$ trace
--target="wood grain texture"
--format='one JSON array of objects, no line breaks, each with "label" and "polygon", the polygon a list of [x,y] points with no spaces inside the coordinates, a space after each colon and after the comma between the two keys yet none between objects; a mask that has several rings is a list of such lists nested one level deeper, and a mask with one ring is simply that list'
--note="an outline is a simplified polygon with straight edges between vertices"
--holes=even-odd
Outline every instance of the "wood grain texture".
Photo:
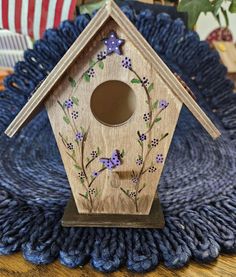
[{"label": "wood grain texture", "polygon": [[[142,55],[127,37],[123,30],[111,18],[95,36],[91,44],[81,54],[73,65],[68,69],[66,74],[54,88],[46,102],[46,106],[50,121],[69,180],[79,213],[130,214],[149,214],[164,164],[164,162],[155,162],[158,154],[162,155],[165,161],[182,105],[181,101],[175,96],[157,72],[153,68],[151,64],[146,62]],[[135,95],[136,108],[134,113],[126,123],[114,126],[108,126],[101,123],[95,118],[90,108],[91,98],[95,89],[110,80],[116,80],[129,85]],[[84,72],[88,71],[90,60],[96,61],[97,54],[105,48],[102,42],[113,30],[117,33],[118,37],[125,40],[125,44],[122,46],[123,56],[112,54],[103,61],[103,67],[99,69],[99,62],[93,66],[95,76],[90,78],[89,81],[84,80]],[[71,119],[71,124],[65,124],[63,117],[68,111],[63,112],[58,102],[62,103],[76,96],[79,102],[77,110],[79,115],[77,119]],[[99,158],[110,157],[115,149],[120,151],[125,150],[122,164],[111,172],[107,169],[103,170]],[[74,142],[76,133],[82,130],[87,130],[86,140],[78,143],[74,143],[75,159],[72,159],[70,150],[66,149],[65,144]],[[101,155],[87,166],[82,165],[91,157],[91,152],[99,148]],[[125,57],[130,57],[132,65],[132,71],[121,66]],[[152,128],[147,126],[147,121],[144,120],[144,115],[149,113],[153,115],[149,122]],[[141,80],[144,76],[150,81],[148,88],[141,84]],[[170,104],[164,109],[159,108],[160,100],[164,100]],[[73,88],[68,80],[69,75],[78,86]],[[146,136],[145,141],[141,142],[138,135],[138,131]],[[156,138],[159,142],[157,146],[151,148],[152,140]],[[100,172],[99,176],[92,182],[93,171]],[[84,183],[77,177],[81,172],[85,173]],[[118,183],[114,185],[114,174],[118,175],[120,179]],[[140,155],[143,163],[138,166],[136,162]],[[116,107],[116,103],[112,104],[110,118]],[[138,185],[131,180],[135,175]],[[149,172],[150,167],[153,167],[154,172]],[[135,197],[128,196],[131,193],[135,193]],[[140,83],[131,83],[134,79]],[[109,105],[108,100],[103,106]],[[152,90],[148,93],[149,85]],[[111,87],[110,94],[114,93]],[[117,91],[118,97],[121,92]],[[155,103],[155,108],[151,110]],[[156,124],[155,119],[159,120]],[[75,168],[75,160],[77,165]]]},{"label": "wood grain texture", "polygon": [[73,44],[63,57],[58,63],[46,79],[38,89],[9,126],[5,132],[8,136],[12,137],[24,124],[24,122],[28,120],[38,105],[41,105],[43,101],[50,91],[66,70],[67,68],[84,49],[94,36],[110,17],[118,24],[129,39],[142,54],[146,60],[163,79],[169,86],[173,92],[188,108],[213,138],[216,138],[220,136],[220,132],[188,93],[166,65],[129,20],[115,3],[113,0],[107,2],[104,6],[91,21],[79,37]]},{"label": "wood grain texture", "polygon": [[149,273],[143,274],[132,273],[127,271],[126,269],[120,269],[114,273],[106,274],[94,271],[89,265],[79,268],[73,269],[69,269],[63,266],[56,260],[53,264],[38,266],[34,265],[24,260],[21,254],[19,253],[9,256],[0,256],[0,276],[3,277],[69,277],[100,277],[104,276],[113,277],[135,277],[137,276],[154,277],[158,276],[163,277],[210,277],[236,277],[236,256],[232,256],[222,255],[216,261],[209,264],[199,264],[195,262],[191,261],[187,266],[181,269],[177,270],[172,270],[168,269],[161,264],[157,268],[157,269]]}]

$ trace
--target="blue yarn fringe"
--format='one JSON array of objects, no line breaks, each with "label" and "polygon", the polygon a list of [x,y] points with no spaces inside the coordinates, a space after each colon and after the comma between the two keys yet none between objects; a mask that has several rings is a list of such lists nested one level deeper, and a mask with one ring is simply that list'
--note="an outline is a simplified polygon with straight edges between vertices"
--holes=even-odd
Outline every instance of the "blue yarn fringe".
[{"label": "blue yarn fringe", "polygon": [[[214,143],[187,110],[183,109],[160,184],[159,191],[167,223],[163,230],[148,229],[82,228],[62,228],[60,222],[63,210],[70,194],[70,189],[45,111],[41,112],[32,122],[11,140],[3,134],[0,137],[1,152],[0,171],[0,254],[5,255],[21,250],[25,259],[35,264],[48,264],[58,258],[63,265],[71,268],[82,266],[88,262],[96,269],[103,272],[113,272],[125,264],[129,270],[136,272],[146,272],[152,270],[162,261],[168,268],[180,268],[187,264],[191,258],[201,262],[212,262],[221,252],[236,253],[236,198],[235,187],[236,165],[235,155],[236,125],[236,94],[232,94],[234,84],[225,78],[226,69],[219,61],[218,53],[209,49],[208,43],[200,41],[197,33],[186,30],[181,19],[172,20],[167,14],[156,14],[148,9],[137,13],[127,5],[122,10],[173,71],[178,72],[195,93],[200,104],[221,130],[223,136]],[[39,84],[49,73],[90,21],[90,15],[79,15],[74,22],[68,21],[63,22],[58,29],[50,29],[46,31],[43,38],[35,42],[33,48],[24,52],[24,60],[15,65],[14,73],[5,79],[5,90],[0,101],[0,127],[1,133],[19,111]]]}]

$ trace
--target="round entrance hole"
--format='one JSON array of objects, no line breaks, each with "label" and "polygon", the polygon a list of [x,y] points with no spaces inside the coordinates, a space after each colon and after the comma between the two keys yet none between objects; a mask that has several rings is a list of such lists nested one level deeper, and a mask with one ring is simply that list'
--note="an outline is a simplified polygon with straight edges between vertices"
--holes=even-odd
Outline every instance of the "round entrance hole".
[{"label": "round entrance hole", "polygon": [[133,114],[135,110],[136,106],[136,98],[135,94],[131,88],[126,83],[115,80],[107,81],[101,84],[93,91],[90,104],[91,106],[91,110],[96,119],[100,122],[106,125],[111,126],[118,126],[125,123]]}]

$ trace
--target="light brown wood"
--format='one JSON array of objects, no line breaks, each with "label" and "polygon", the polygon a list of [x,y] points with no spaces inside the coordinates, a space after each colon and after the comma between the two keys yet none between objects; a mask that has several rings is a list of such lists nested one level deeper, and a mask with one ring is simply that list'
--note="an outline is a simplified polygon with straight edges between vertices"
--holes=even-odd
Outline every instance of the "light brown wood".
[{"label": "light brown wood", "polygon": [[113,1],[108,1],[105,5],[92,20],[90,23],[56,66],[33,96],[9,126],[5,132],[8,136],[12,136],[22,127],[24,123],[30,116],[38,105],[40,105],[67,68],[83,50],[94,36],[111,16],[121,28],[126,36],[142,54],[146,60],[146,62],[153,66],[154,70],[158,72],[163,79],[180,100],[180,101],[184,103],[212,137],[217,138],[220,134],[219,130],[214,125],[211,121],[187,92],[165,64],[134,26]]},{"label": "light brown wood", "polygon": [[234,42],[218,41],[214,41],[212,42],[215,48],[218,52],[220,56],[222,62],[227,68],[229,73],[236,73],[236,46],[235,48]]},{"label": "light brown wood", "polygon": [[3,277],[74,277],[102,277],[106,276],[111,277],[138,277],[136,276],[155,277],[159,276],[163,277],[235,277],[236,273],[236,256],[225,255],[221,255],[216,261],[209,264],[200,264],[192,261],[186,266],[178,270],[168,269],[161,263],[156,269],[148,273],[142,274],[133,273],[124,268],[121,269],[113,273],[106,274],[98,272],[93,269],[88,265],[74,269],[69,269],[62,265],[57,260],[53,264],[37,266],[32,264],[24,260],[21,253],[19,253],[9,256],[0,256],[0,276]]},{"label": "light brown wood", "polygon": [[[162,160],[157,164],[156,159],[157,155],[162,155],[165,162],[182,105],[181,101],[175,96],[157,72],[154,71],[152,65],[146,62],[141,53],[127,37],[123,30],[111,18],[97,34],[90,45],[81,54],[73,65],[68,69],[66,74],[54,88],[46,102],[47,109],[50,121],[69,180],[79,213],[130,214],[149,214],[164,164]],[[107,83],[109,80],[115,80],[129,86],[135,96],[136,108],[134,113],[126,123],[113,126],[103,124],[94,117],[90,107],[90,102],[94,91],[103,84]],[[96,60],[97,55],[104,49],[103,41],[112,30],[116,31],[118,37],[126,41],[122,47],[124,56],[114,54],[107,56],[103,63],[103,69],[99,68],[99,64]],[[96,103],[104,108],[111,105],[109,119],[113,119],[113,114],[120,100],[123,106],[123,91],[114,89],[113,81],[112,86],[108,86],[108,94],[112,95],[111,99],[104,99],[104,103]],[[58,102],[62,103],[77,96],[79,104],[75,109],[79,114],[78,119],[71,119],[71,124],[66,124],[63,119],[65,114]],[[112,171],[102,169],[102,165],[98,158],[110,158],[115,149],[124,152],[123,164]],[[84,72],[88,71],[90,59],[97,62],[93,67],[96,77],[91,77],[89,82],[84,79]],[[75,137],[77,132],[83,129],[88,132],[86,141],[74,143]],[[101,155],[86,167],[86,161],[91,159],[91,152],[99,148]],[[122,65],[125,56],[130,57],[132,64],[132,70],[125,69]],[[144,77],[151,83],[147,87],[131,82],[135,79],[139,81]],[[72,152],[66,147],[67,143],[73,143],[74,150],[74,160],[71,156]],[[159,104],[162,99],[169,103],[166,109],[159,108]],[[141,148],[138,133],[145,134],[146,138]],[[149,113],[153,115],[148,121],[150,125],[149,127],[143,117]],[[76,88],[71,87],[68,77],[76,82]],[[94,171],[101,172],[95,180],[91,177]],[[159,144],[151,147],[152,140],[159,140]],[[141,165],[137,165],[136,161],[140,156],[143,162]],[[110,105],[108,101],[113,101],[116,95],[120,98]],[[85,175],[82,184],[80,177],[82,171]],[[118,174],[119,180],[114,181],[114,173]],[[147,91],[149,87],[153,89],[148,93]],[[151,112],[152,105],[156,106]],[[71,110],[67,117],[71,117]],[[154,119],[160,120],[156,124]]]}]

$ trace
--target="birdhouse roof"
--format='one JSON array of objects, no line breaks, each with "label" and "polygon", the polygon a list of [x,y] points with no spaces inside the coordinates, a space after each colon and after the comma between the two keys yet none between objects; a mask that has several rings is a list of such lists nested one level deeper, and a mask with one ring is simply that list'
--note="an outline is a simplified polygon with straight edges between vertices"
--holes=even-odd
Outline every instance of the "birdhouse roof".
[{"label": "birdhouse roof", "polygon": [[187,106],[187,107],[206,130],[214,139],[221,135],[219,131],[199,106],[177,78],[148,43],[141,34],[120,9],[115,3],[114,1],[108,1],[97,13],[85,29],[68,50],[41,85],[26,104],[8,127],[5,132],[11,138],[35,113],[42,104],[62,75],[93,38],[101,28],[109,19],[113,19],[120,27],[129,40],[130,39],[135,47],[152,66],[155,71],[158,72],[165,82],[180,101]]}]

